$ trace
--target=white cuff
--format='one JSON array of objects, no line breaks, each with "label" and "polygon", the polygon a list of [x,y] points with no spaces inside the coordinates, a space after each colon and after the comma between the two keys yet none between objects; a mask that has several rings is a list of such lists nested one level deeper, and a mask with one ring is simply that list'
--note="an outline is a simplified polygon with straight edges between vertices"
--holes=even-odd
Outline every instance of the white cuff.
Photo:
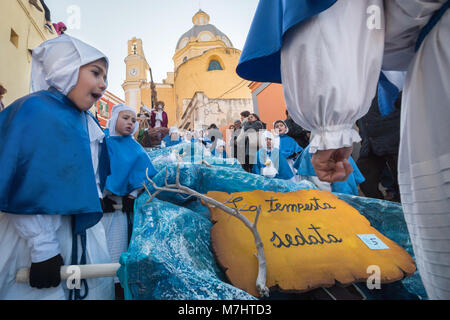
[{"label": "white cuff", "polygon": [[353,146],[353,144],[361,141],[359,134],[356,130],[352,128],[352,125],[335,125],[337,126],[332,126],[322,129],[311,130],[310,153],[315,153],[320,150],[324,150],[337,149],[344,147],[349,147]]},{"label": "white cuff", "polygon": [[45,261],[61,253],[60,252],[59,242],[57,238],[56,233],[61,224],[61,216],[56,215],[52,216],[48,215],[23,215],[9,214],[9,218],[20,237],[26,241],[30,249],[31,259],[32,263],[37,263]]},{"label": "white cuff", "polygon": [[27,240],[28,244],[31,249],[31,262],[36,263],[42,262],[54,257],[60,253],[59,243],[56,237],[56,232],[43,232],[37,236]]}]

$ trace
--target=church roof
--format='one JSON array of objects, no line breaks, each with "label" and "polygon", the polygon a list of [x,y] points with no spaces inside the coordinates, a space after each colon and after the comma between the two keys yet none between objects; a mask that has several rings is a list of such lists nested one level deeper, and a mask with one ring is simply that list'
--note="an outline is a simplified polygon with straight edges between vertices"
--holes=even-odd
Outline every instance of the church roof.
[{"label": "church roof", "polygon": [[[189,39],[193,37],[196,38],[198,37],[200,33],[205,31],[210,32],[213,36],[217,37],[217,36],[226,38],[232,48],[232,44],[229,38],[215,26],[211,24],[209,24],[209,16],[204,11],[200,10],[193,17],[194,26],[189,30],[182,35],[179,39],[176,46],[176,50],[177,50],[181,49],[179,47],[182,40],[186,38]],[[197,17],[201,15],[207,16],[206,17],[206,23],[199,24],[196,20],[196,16]]]}]

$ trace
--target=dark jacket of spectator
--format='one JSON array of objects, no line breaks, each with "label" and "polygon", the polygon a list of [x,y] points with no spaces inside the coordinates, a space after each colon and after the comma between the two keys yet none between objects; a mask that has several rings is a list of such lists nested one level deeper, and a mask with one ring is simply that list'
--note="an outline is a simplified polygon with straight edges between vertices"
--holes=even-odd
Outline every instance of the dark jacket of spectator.
[{"label": "dark jacket of spectator", "polygon": [[400,134],[400,115],[401,97],[395,102],[395,110],[390,114],[384,117],[380,114],[377,101],[378,101],[378,97],[376,96],[372,103],[368,113],[356,122],[359,129],[359,133],[362,139],[360,153],[360,157],[367,157],[372,153],[377,156],[381,156],[397,154],[399,150]]},{"label": "dark jacket of spectator", "polygon": [[286,120],[284,120],[285,123],[289,130],[288,131],[287,135],[293,138],[303,149],[307,147],[309,144],[309,131],[304,130],[300,125],[296,124],[290,116],[288,116]]}]

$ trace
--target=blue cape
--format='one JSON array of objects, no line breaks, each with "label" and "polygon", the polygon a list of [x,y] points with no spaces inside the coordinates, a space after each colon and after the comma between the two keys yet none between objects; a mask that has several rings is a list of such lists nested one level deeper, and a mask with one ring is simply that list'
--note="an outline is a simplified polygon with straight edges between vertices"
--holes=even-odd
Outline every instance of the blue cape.
[{"label": "blue cape", "polygon": [[284,35],[288,30],[301,22],[326,10],[332,6],[337,0],[260,0],[238,65],[236,71],[240,77],[249,80],[261,82],[270,82],[281,83],[281,76],[280,67],[281,63],[280,54]]},{"label": "blue cape", "polygon": [[280,136],[280,151],[284,158],[288,159],[291,155],[302,152],[303,150],[293,138],[284,134]]},{"label": "blue cape", "polygon": [[[102,218],[102,213],[91,156],[89,135],[87,128],[87,113],[79,111],[72,101],[52,87],[47,91],[41,91],[24,97],[16,101],[0,113],[0,182],[0,211],[16,214],[76,215],[74,232],[78,233],[96,224]],[[99,171],[102,189],[109,172],[109,160],[105,144],[102,143],[99,162]]]},{"label": "blue cape", "polygon": [[257,156],[257,163],[253,167],[252,172],[256,174],[261,174],[262,168],[266,167],[264,163],[266,162],[267,158],[270,158],[274,166],[278,170],[278,174],[274,178],[288,180],[295,176],[286,160],[282,155],[280,158],[280,153],[279,149],[275,148],[269,152],[264,147],[258,151]]},{"label": "blue cape", "polygon": [[[347,194],[354,195],[358,195],[358,191],[357,186],[366,180],[358,168],[352,157],[350,155],[349,161],[353,168],[353,172],[349,176],[347,180],[342,182],[335,182],[331,184],[332,188],[332,192],[342,193]],[[314,168],[312,164],[312,154],[308,152],[310,147],[309,144],[298,158],[294,164],[294,166],[297,170],[297,175],[308,176],[316,176]]]},{"label": "blue cape", "polygon": [[108,128],[105,131],[106,141],[108,149],[111,167],[111,173],[107,178],[105,188],[118,196],[126,196],[135,190],[143,187],[143,183],[147,182],[146,174],[146,170],[148,167],[148,174],[151,179],[157,173],[150,159],[150,158],[141,145],[130,136],[123,137],[121,136],[116,136],[110,137]]},{"label": "blue cape", "polygon": [[[225,150],[222,152],[222,156],[225,160],[227,158],[227,154]],[[213,149],[211,152],[211,153],[214,157],[216,153],[216,149]]]},{"label": "blue cape", "polygon": [[166,135],[163,139],[164,143],[165,141],[166,147],[170,147],[178,144],[182,142],[183,142],[180,136],[177,141],[172,141],[170,135]]},{"label": "blue cape", "polygon": [[395,110],[395,103],[397,100],[400,92],[398,88],[392,83],[386,77],[383,72],[381,72],[378,84],[377,92],[378,94],[378,104],[380,113],[383,117],[388,115]]}]

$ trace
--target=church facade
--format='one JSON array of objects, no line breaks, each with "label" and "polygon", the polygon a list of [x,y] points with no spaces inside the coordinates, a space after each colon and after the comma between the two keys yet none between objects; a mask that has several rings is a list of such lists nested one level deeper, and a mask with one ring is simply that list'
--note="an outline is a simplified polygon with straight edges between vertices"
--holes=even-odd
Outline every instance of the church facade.
[{"label": "church facade", "polygon": [[239,77],[235,71],[241,54],[240,50],[234,48],[229,38],[213,25],[209,23],[210,19],[209,15],[200,10],[192,17],[193,27],[181,36],[177,43],[173,57],[174,71],[167,73],[167,78],[160,83],[154,83],[151,68],[146,59],[144,53],[142,40],[134,38],[128,41],[128,55],[125,60],[126,68],[126,79],[122,86],[125,92],[125,99],[128,105],[135,108],[139,112],[144,105],[151,108],[158,101],[163,101],[169,118],[169,126],[175,125],[182,129],[197,129],[204,128],[213,123],[220,127],[225,127],[240,118],[240,112],[247,110],[253,112],[252,94],[249,86],[250,82]]}]

